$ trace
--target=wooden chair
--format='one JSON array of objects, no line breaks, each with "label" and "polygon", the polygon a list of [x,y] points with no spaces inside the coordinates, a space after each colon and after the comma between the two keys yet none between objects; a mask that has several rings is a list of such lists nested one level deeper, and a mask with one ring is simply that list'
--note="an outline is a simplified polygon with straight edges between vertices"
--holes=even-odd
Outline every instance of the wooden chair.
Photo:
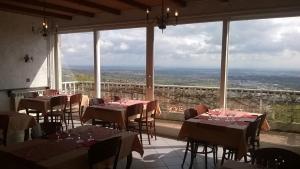
[{"label": "wooden chair", "polygon": [[70,100],[68,106],[68,108],[67,108],[65,113],[65,117],[67,121],[68,126],[69,125],[69,121],[71,120],[72,126],[72,128],[74,128],[73,113],[78,113],[80,120],[82,116],[81,108],[82,94],[75,94],[70,96]]},{"label": "wooden chair", "polygon": [[55,89],[46,89],[43,93],[44,96],[54,96],[59,95],[59,91]]},{"label": "wooden chair", "polygon": [[261,148],[263,149],[258,149],[254,151],[253,160],[252,158],[252,163],[258,165],[265,167],[269,169],[294,169],[299,167],[300,165],[300,155],[290,151],[284,149],[278,148]]},{"label": "wooden chair", "polygon": [[[103,127],[112,127],[112,125],[114,129],[115,128],[115,124],[114,124],[110,122],[97,119],[92,119],[92,125],[99,125]],[[103,98],[92,98],[91,100],[90,98],[89,105],[89,106],[100,105],[105,103]]]},{"label": "wooden chair", "polygon": [[8,131],[9,117],[6,115],[1,115],[0,113],[1,118],[0,119],[0,128],[2,131],[2,139],[0,139],[0,143],[4,145],[5,147],[7,144],[7,135]]},{"label": "wooden chair", "polygon": [[[189,168],[191,169],[193,164],[194,158],[195,158],[197,154],[204,154],[205,158],[205,168],[207,168],[207,154],[209,153],[213,153],[213,157],[214,163],[215,165],[217,162],[217,146],[211,145],[208,144],[208,143],[188,138],[184,156],[182,164],[181,165],[183,169],[186,158],[188,150],[189,151],[191,152],[191,161],[190,166]],[[206,112],[208,111],[208,107],[207,109],[201,109],[201,111],[200,112],[195,109],[191,108],[184,110],[184,116],[185,120],[196,117],[199,113],[201,114]],[[199,146],[203,146],[203,150],[202,151],[198,151]],[[208,149],[209,148],[212,150],[208,151]]]},{"label": "wooden chair", "polygon": [[156,136],[155,119],[157,104],[157,100],[151,101],[147,104],[145,113],[141,113],[140,117],[136,119],[135,118],[135,122],[138,122],[140,126],[141,130],[144,126],[145,127],[145,131],[147,135],[148,139],[149,145],[151,144],[150,139],[150,134],[152,139],[153,137],[153,132],[156,141]]},{"label": "wooden chair", "polygon": [[65,113],[67,104],[67,100],[68,100],[67,96],[55,96],[50,99],[50,114],[48,113],[51,119],[51,122],[57,122],[59,117],[59,121],[60,123],[64,122],[66,126],[66,130],[67,129],[67,125],[65,117]]},{"label": "wooden chair", "polygon": [[[121,144],[121,137],[115,137],[110,139],[98,142],[91,146],[88,151],[88,158],[89,168],[92,169],[93,169],[93,165],[104,161],[114,157],[113,169],[116,169],[117,167],[117,166],[119,155]],[[106,168],[108,168],[107,165]]]},{"label": "wooden chair", "polygon": [[254,142],[256,143],[257,147],[260,147],[260,132],[263,124],[266,118],[266,113],[265,113],[259,117],[261,119],[257,132]]},{"label": "wooden chair", "polygon": [[119,96],[113,96],[113,101],[116,102],[121,100],[121,97]]},{"label": "wooden chair", "polygon": [[[41,120],[42,113],[36,110],[30,109],[26,109],[26,114],[30,115],[35,117],[36,121],[39,123],[40,118]],[[24,93],[24,98],[35,98],[39,96],[38,92],[27,92],[29,93]]]},{"label": "wooden chair", "polygon": [[[259,116],[254,122],[250,122],[247,129],[246,134],[246,139],[248,148],[248,152],[251,154],[249,155],[246,154],[244,157],[244,161],[246,162],[250,162],[247,159],[247,157],[250,157],[252,160],[253,154],[253,153],[256,149],[257,148],[255,144],[255,142],[256,134],[259,129],[259,125],[261,121],[261,119]],[[223,153],[221,162],[221,166],[223,164],[225,159],[227,160],[230,159],[232,160],[234,155],[235,155],[235,150],[233,149],[224,147],[223,149]],[[226,156],[227,154],[227,158]],[[236,161],[236,158],[235,159]]]},{"label": "wooden chair", "polygon": [[126,108],[126,129],[129,130],[134,131],[138,131],[140,136],[140,140],[142,143],[142,127],[141,123],[136,122],[136,121],[134,118],[132,121],[132,117],[135,117],[139,115],[141,118],[143,111],[143,107],[144,107],[143,103],[141,103],[137,104],[131,105]]}]

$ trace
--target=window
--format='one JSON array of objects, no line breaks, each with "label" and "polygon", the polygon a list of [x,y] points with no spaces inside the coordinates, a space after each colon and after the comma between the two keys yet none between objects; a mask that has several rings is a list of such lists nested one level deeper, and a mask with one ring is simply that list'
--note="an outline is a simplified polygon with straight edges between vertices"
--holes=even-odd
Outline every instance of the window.
[{"label": "window", "polygon": [[237,21],[231,22],[230,31],[229,57],[228,94],[227,107],[241,109],[253,112],[267,112],[270,120],[274,120],[288,122],[300,121],[299,114],[295,112],[300,108],[299,103],[299,93],[294,91],[300,91],[300,49],[297,42],[300,37],[300,17],[294,17],[292,18],[287,18],[265,19],[257,20]]},{"label": "window", "polygon": [[[161,118],[173,119],[177,120],[183,117],[182,114],[184,109],[194,107],[195,104],[203,103],[208,105],[213,108],[218,106],[219,100],[220,70],[221,54],[222,22],[212,22],[210,23],[186,24],[185,25],[169,26],[167,28],[163,33],[157,28],[155,28],[155,78],[155,97],[159,100],[163,114]],[[177,116],[179,112],[181,115]]]}]

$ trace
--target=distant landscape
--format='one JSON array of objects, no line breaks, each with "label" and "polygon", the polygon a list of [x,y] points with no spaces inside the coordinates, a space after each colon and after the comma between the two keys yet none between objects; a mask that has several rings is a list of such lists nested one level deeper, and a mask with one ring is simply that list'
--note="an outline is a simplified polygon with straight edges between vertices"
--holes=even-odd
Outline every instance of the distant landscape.
[{"label": "distant landscape", "polygon": [[[241,69],[229,69],[228,79],[229,87],[234,88],[262,89],[275,90],[295,90],[300,91],[300,71],[290,70],[263,70]],[[198,86],[207,87],[219,87],[220,70],[216,69],[178,68],[155,68],[155,84],[172,85]],[[103,66],[101,69],[101,78],[102,82],[138,83],[145,84],[145,68],[141,67],[123,67]],[[93,67],[89,66],[63,66],[63,81],[93,81]]]}]

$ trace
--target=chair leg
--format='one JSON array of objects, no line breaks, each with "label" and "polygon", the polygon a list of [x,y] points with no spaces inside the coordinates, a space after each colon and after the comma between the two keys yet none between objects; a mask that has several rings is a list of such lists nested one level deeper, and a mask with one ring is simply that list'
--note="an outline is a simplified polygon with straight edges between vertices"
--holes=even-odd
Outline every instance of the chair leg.
[{"label": "chair leg", "polygon": [[195,156],[196,156],[195,153],[195,149],[194,151],[195,147],[195,143],[193,142],[189,143],[191,144],[191,160],[190,164],[189,169],[192,169],[193,164]]},{"label": "chair leg", "polygon": [[181,167],[183,168],[186,158],[188,150],[190,143],[189,139],[188,141],[187,139],[187,143],[184,155],[183,161]]},{"label": "chair leg", "polygon": [[154,135],[156,141],[157,140],[156,136],[156,132],[155,119],[153,122],[154,131]]},{"label": "chair leg", "polygon": [[148,139],[149,145],[151,145],[149,131],[149,127],[147,122],[146,124],[146,130]]},{"label": "chair leg", "polygon": [[207,169],[207,145],[204,145],[204,149],[205,157],[205,169]]},{"label": "chair leg", "polygon": [[221,162],[221,167],[223,165],[226,153],[226,149],[224,147],[223,149],[222,159]]},{"label": "chair leg", "polygon": [[70,114],[71,118],[72,128],[74,128],[74,125],[72,113]]},{"label": "chair leg", "polygon": [[139,132],[141,144],[143,144],[142,141],[142,125],[143,124],[139,123]]}]

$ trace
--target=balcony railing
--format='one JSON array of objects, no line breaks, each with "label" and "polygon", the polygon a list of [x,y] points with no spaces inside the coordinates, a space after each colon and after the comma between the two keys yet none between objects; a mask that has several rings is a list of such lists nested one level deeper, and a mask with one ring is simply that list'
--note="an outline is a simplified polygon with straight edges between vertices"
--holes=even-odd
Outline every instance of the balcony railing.
[{"label": "balcony railing", "polygon": [[[300,91],[282,90],[263,90],[255,89],[233,88],[228,88],[227,105],[228,108],[241,109],[252,112],[264,112],[268,113],[268,119],[272,121],[280,121],[286,123],[300,123]],[[159,101],[162,112],[161,118],[176,120],[182,120],[183,116],[182,116],[184,109],[192,107],[197,104],[202,103],[209,105],[212,108],[219,108],[219,88],[215,87],[184,86],[172,85],[155,85],[155,98]],[[121,98],[138,99],[145,99],[145,84],[122,83],[104,82],[101,85],[101,91],[102,97],[110,97],[116,95],[123,97]],[[70,82],[63,82],[62,90],[70,94],[80,92],[92,96],[94,92],[94,83],[89,81],[74,81]]]}]

